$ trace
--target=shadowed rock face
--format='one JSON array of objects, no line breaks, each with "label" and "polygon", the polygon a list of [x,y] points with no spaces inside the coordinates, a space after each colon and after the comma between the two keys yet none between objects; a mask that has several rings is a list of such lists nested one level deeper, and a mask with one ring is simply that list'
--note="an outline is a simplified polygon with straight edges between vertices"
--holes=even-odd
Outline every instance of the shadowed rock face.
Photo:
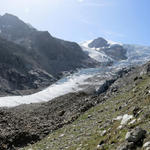
[{"label": "shadowed rock face", "polygon": [[31,46],[34,50],[36,55],[37,54],[38,55],[37,62],[48,72],[54,74],[61,73],[59,72],[66,71],[75,70],[76,68],[87,67],[93,67],[95,63],[93,60],[88,57],[76,43],[70,42],[65,41],[51,37],[51,35],[47,32],[43,32],[37,31],[39,32],[35,32],[31,37]]},{"label": "shadowed rock face", "polygon": [[114,59],[119,61],[120,60],[126,60],[127,58],[126,53],[128,51],[124,48],[123,47],[123,46],[116,44],[109,47],[110,48],[105,48],[103,51],[110,57]]},{"label": "shadowed rock face", "polygon": [[[64,41],[53,37],[46,31],[39,31],[32,27],[22,21],[18,17],[8,14],[3,15],[5,16],[0,16],[0,65],[3,70],[0,74],[0,80],[5,80],[5,86],[0,82],[1,88],[5,87],[4,89],[14,90],[14,87],[19,90],[21,89],[23,90],[48,86],[48,85],[57,80],[64,71],[72,71],[78,68],[89,67],[93,67],[97,64],[83,52],[79,45],[73,42]],[[26,84],[21,86],[22,82],[25,83]],[[22,76],[24,76],[24,80],[22,81]],[[31,72],[35,72],[32,75]]]},{"label": "shadowed rock face", "polygon": [[95,63],[93,60],[88,57],[76,43],[72,42],[64,41],[53,37],[46,31],[37,31],[36,29],[32,28],[28,25],[15,16],[8,14],[3,15],[5,16],[0,17],[0,29],[1,31],[0,36],[4,38],[22,46],[26,48],[27,51],[30,51],[31,55],[36,61],[42,69],[46,70],[47,72],[51,74],[55,74],[59,73],[63,71],[68,71],[83,67],[94,67]]},{"label": "shadowed rock face", "polygon": [[20,46],[13,43],[0,38],[0,95],[4,95],[10,93],[8,94],[13,94],[14,91],[16,95],[16,90],[21,90],[36,89],[47,86],[51,83],[53,83],[56,79],[50,74],[39,68],[38,70],[38,65],[34,59],[32,59],[31,53],[27,51],[26,50],[25,48]]}]

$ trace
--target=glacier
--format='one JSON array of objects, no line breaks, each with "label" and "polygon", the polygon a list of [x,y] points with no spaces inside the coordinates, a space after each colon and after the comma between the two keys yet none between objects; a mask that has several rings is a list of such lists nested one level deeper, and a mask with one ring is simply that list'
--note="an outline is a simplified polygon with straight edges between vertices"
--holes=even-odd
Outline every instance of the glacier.
[{"label": "glacier", "polygon": [[[102,82],[112,76],[120,69],[127,67],[144,64],[145,63],[150,60],[150,47],[145,46],[131,45],[123,45],[127,50],[127,55],[128,59],[116,62],[111,66],[107,66],[107,67],[103,66],[98,68],[94,68],[82,69],[71,75],[67,77],[65,77],[61,79],[52,85],[41,91],[30,95],[16,96],[12,96],[0,97],[0,107],[14,107],[23,104],[27,104],[43,102],[49,101],[55,98],[63,95],[68,93],[81,91],[88,87],[87,86],[87,85],[92,86],[94,86],[94,88],[98,88]],[[89,41],[83,45],[82,46],[83,51],[87,52],[90,57],[93,58],[102,62],[107,62],[113,60],[105,54],[97,50],[91,49],[86,45],[88,45]]]}]

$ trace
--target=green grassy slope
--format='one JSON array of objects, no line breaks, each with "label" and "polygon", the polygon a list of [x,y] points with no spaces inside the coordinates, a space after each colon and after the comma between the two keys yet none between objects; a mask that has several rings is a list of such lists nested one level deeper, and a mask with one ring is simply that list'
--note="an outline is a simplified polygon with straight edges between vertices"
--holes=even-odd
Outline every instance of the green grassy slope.
[{"label": "green grassy slope", "polygon": [[[117,93],[113,94],[104,102],[92,108],[79,117],[76,121],[71,124],[67,125],[62,128],[55,131],[39,142],[22,149],[23,150],[80,150],[96,150],[100,149],[111,150],[116,149],[120,144],[124,142],[126,132],[130,129],[134,128],[136,126],[140,126],[148,132],[150,132],[150,128],[149,124],[150,120],[150,96],[149,92],[150,88],[150,78],[148,75],[144,75],[141,79],[136,82],[129,91],[128,86],[123,87]],[[114,121],[113,119],[120,115],[129,114],[133,115],[133,110],[136,106],[139,110],[139,114],[130,121],[135,120],[135,122],[129,125],[129,123],[124,126],[123,128],[119,129],[120,123],[122,121]],[[97,146],[100,142],[104,143],[102,148],[97,148]],[[147,134],[145,141],[150,140],[150,135]]]}]

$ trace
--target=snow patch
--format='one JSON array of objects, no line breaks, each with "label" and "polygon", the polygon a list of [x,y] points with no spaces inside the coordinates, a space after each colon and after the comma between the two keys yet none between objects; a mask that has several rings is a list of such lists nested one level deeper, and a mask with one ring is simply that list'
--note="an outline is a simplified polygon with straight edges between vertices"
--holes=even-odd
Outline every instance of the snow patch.
[{"label": "snow patch", "polygon": [[125,114],[122,118],[121,125],[123,125],[128,124],[126,123],[134,117],[131,115]]},{"label": "snow patch", "polygon": [[122,116],[118,116],[118,117],[114,119],[112,119],[117,121],[121,120],[121,125],[126,125],[128,122],[129,121],[134,117],[131,115],[125,114]]},{"label": "snow patch", "polygon": [[108,43],[108,44],[112,45],[116,45],[116,44],[120,45],[124,45],[121,43],[109,40],[106,39],[106,40]]},{"label": "snow patch", "polygon": [[82,47],[82,50],[89,55],[89,57],[93,58],[94,59],[99,62],[110,62],[113,60],[103,52],[98,51],[94,49],[91,49],[86,47]]},{"label": "snow patch", "polygon": [[89,40],[81,43],[79,44],[84,47],[89,48],[89,46],[88,45],[93,42],[93,40]]},{"label": "snow patch", "polygon": [[123,116],[118,116],[117,118],[113,119],[113,120],[117,121],[122,120]]},{"label": "snow patch", "polygon": [[80,45],[83,51],[89,55],[89,58],[90,56],[93,60],[94,59],[99,62],[108,62],[106,63],[111,62],[113,61],[111,57],[107,56],[103,51],[100,50],[103,48],[90,48],[88,45],[94,40],[90,40],[82,43],[80,43]]}]

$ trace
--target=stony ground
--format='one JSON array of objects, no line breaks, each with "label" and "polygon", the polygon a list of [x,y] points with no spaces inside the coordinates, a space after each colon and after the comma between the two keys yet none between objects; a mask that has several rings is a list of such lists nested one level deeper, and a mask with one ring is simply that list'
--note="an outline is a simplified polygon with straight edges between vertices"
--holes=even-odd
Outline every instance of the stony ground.
[{"label": "stony ground", "polygon": [[[24,105],[13,108],[0,108],[0,150],[22,150],[66,150],[64,149],[73,150],[95,150],[100,149],[111,150],[115,149],[120,150],[127,150],[132,146],[136,149],[140,149],[150,138],[149,133],[150,129],[149,126],[150,114],[149,110],[150,102],[150,66],[149,63],[141,67],[128,69],[124,69],[120,72],[118,72],[118,76],[105,82],[100,88],[97,93],[89,95],[83,92],[75,93],[71,93],[57,98],[45,103]],[[135,128],[140,127],[142,128]]]},{"label": "stony ground", "polygon": [[[85,112],[84,114],[80,115],[78,119],[72,123],[65,126],[51,133],[44,139],[34,144],[19,150],[82,150],[116,150],[116,149],[120,150],[141,149],[146,150],[150,149],[147,145],[150,145],[149,140],[150,142],[150,81],[150,77],[147,73],[143,75],[142,68],[138,69],[140,70],[134,69],[132,73],[127,73],[124,77],[117,80],[109,89],[105,96],[105,101],[101,102],[101,103]],[[136,140],[139,138],[139,141],[135,143],[133,142],[129,142],[126,136],[127,132],[129,134],[133,129],[136,130],[136,126],[142,128],[146,135],[138,136]],[[129,145],[133,145],[133,148],[129,148]],[[149,71],[147,67],[145,71]],[[97,99],[101,99],[100,95]]]}]

